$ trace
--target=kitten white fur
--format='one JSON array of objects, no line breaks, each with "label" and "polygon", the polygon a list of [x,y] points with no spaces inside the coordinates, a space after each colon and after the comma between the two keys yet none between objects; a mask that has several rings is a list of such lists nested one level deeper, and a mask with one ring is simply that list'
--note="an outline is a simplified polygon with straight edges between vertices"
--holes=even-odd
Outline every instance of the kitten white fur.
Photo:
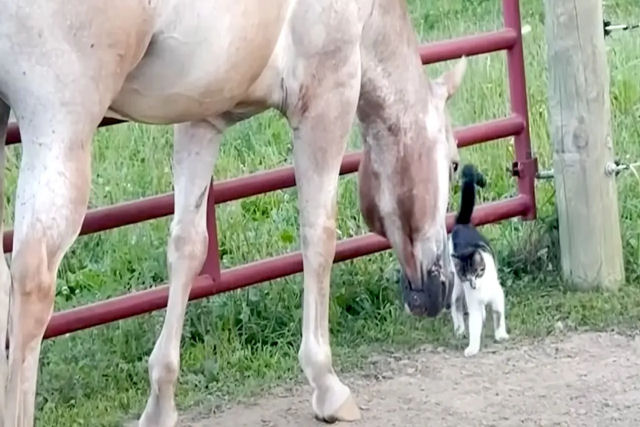
[{"label": "kitten white fur", "polygon": [[[493,314],[494,336],[496,341],[503,341],[509,338],[506,328],[504,292],[500,284],[494,259],[490,253],[480,250],[485,266],[484,274],[475,281],[475,290],[471,287],[469,282],[461,281],[456,271],[453,291],[451,297],[451,312],[455,334],[460,337],[465,333],[464,306],[465,301],[468,312],[469,332],[468,336],[469,340],[468,346],[464,351],[465,357],[470,357],[478,353],[480,347],[481,337],[486,316],[486,306],[490,307]],[[453,248],[452,241],[448,247]]]}]

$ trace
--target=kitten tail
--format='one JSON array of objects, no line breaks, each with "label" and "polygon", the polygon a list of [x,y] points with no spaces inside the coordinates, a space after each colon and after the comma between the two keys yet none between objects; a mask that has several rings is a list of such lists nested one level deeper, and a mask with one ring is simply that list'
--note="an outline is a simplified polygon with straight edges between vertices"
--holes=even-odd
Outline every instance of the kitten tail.
[{"label": "kitten tail", "polygon": [[461,190],[461,202],[459,211],[456,218],[456,224],[470,224],[473,211],[475,204],[475,185],[477,184],[482,187],[486,184],[484,177],[476,171],[475,167],[471,164],[468,164],[463,167],[461,174],[462,183]]}]

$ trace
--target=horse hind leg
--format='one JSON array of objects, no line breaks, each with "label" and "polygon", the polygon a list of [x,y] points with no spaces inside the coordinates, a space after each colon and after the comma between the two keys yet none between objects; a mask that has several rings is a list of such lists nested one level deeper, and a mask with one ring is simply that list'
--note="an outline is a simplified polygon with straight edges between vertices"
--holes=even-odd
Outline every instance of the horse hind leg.
[{"label": "horse hind leg", "polygon": [[206,227],[207,196],[214,166],[217,158],[221,135],[217,127],[205,122],[175,125],[174,155],[175,214],[172,221],[167,253],[170,286],[168,304],[163,326],[149,360],[149,373],[151,390],[146,407],[141,417],[139,425],[146,427],[167,427],[177,425],[177,413],[174,400],[175,388],[179,370],[180,354],[180,343],[188,298],[193,281],[201,269],[205,260],[208,238]]},{"label": "horse hind leg", "polygon": [[[6,340],[9,303],[9,295],[11,280],[9,269],[4,254],[3,241],[0,240],[0,275],[0,410],[5,400],[5,394],[7,374],[7,367]],[[5,102],[0,99],[0,239],[3,233],[3,216],[4,194],[4,177],[6,150],[5,151],[6,134],[9,117],[10,108]],[[0,426],[2,421],[2,417],[0,413]]]},{"label": "horse hind leg", "polygon": [[491,304],[491,306],[493,317],[494,333],[494,337],[496,341],[502,341],[507,340],[509,336],[506,329],[505,306],[505,299],[503,291],[501,287],[497,292]]}]

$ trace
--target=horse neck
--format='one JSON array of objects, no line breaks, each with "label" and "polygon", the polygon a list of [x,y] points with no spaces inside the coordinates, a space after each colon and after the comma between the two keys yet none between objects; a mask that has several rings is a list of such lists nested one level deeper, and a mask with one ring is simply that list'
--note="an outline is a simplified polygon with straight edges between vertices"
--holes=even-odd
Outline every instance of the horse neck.
[{"label": "horse neck", "polygon": [[419,132],[425,117],[424,113],[429,95],[429,86],[418,53],[418,41],[410,20],[405,0],[373,0],[372,9],[363,27],[361,48],[362,68],[362,81],[358,113],[358,117],[361,124],[365,151],[369,151],[371,155],[388,155],[390,151],[396,151],[403,134],[405,138],[413,139],[407,134],[414,131]]}]

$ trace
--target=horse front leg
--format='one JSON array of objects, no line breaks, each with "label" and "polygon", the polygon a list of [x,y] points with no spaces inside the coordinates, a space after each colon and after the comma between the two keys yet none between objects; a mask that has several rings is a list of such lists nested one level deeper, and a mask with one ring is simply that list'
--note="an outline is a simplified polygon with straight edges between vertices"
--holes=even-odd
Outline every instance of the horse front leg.
[{"label": "horse front leg", "polygon": [[174,402],[175,386],[178,377],[180,361],[180,343],[188,298],[193,282],[203,265],[206,256],[208,237],[206,228],[207,196],[215,163],[218,155],[221,136],[221,130],[207,121],[175,125],[174,142],[174,216],[172,220],[167,252],[170,288],[167,309],[162,329],[149,359],[150,396],[139,424],[145,427],[168,427],[176,425],[178,416]]},{"label": "horse front leg", "polygon": [[[9,297],[11,282],[10,272],[5,258],[3,244],[2,240],[0,240],[0,255],[3,257],[0,260],[0,410],[5,400],[5,395],[8,363],[5,346],[6,340],[9,305]],[[5,148],[6,136],[10,110],[9,106],[0,99],[0,238],[3,233],[4,201],[4,176],[6,152]],[[2,417],[0,413],[0,427],[2,424]]]},{"label": "horse front leg", "polygon": [[[289,119],[294,130],[294,160],[298,197],[301,246],[303,261],[303,280],[304,284],[302,338],[299,354],[299,362],[313,390],[312,407],[316,418],[329,422],[358,420],[360,413],[348,387],[341,382],[334,371],[330,345],[328,312],[329,308],[330,276],[336,245],[336,205],[339,170],[355,113],[360,88],[360,71],[359,54],[355,52],[345,59],[341,69],[314,67],[316,81],[303,84],[304,94],[289,112]],[[323,74],[322,80],[317,80],[318,72]]]},{"label": "horse front leg", "polygon": [[[47,107],[46,111],[30,111],[28,116],[17,114],[23,124],[28,124],[22,128],[22,157],[16,195],[13,254],[11,266],[12,285],[9,321],[9,373],[4,408],[4,427],[28,427],[33,425],[38,366],[42,338],[53,310],[56,275],[62,258],[79,233],[88,203],[91,173],[90,141],[101,116],[91,103],[95,98],[87,94],[86,101],[82,100],[72,107],[70,103],[43,102],[39,105]],[[79,111],[87,113],[83,117]]]}]

